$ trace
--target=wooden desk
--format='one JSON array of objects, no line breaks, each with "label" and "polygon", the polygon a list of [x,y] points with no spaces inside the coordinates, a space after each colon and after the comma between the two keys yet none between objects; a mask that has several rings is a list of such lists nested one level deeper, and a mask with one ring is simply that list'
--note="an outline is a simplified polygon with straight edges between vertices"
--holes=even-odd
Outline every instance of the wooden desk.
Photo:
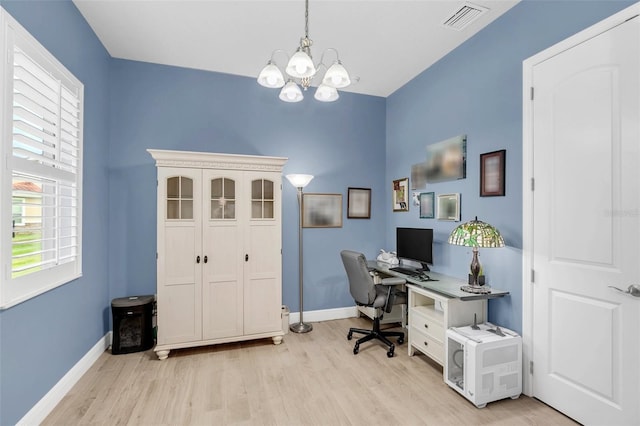
[{"label": "wooden desk", "polygon": [[370,259],[368,266],[380,274],[405,278],[407,282],[406,286],[408,291],[408,355],[412,357],[417,349],[444,367],[444,345],[446,341],[446,330],[451,327],[459,327],[473,324],[475,314],[478,324],[487,321],[487,299],[502,297],[510,292],[494,289],[488,294],[471,294],[463,291],[459,288],[467,283],[462,280],[433,272],[427,274],[435,281],[422,281],[389,269],[390,265]]}]

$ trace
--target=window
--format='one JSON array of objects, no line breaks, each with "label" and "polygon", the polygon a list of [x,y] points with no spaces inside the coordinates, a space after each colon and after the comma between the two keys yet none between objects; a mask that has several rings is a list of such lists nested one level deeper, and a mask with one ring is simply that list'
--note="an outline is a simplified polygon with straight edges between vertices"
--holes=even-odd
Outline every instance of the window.
[{"label": "window", "polygon": [[2,187],[0,234],[2,238],[0,246],[2,269],[0,280],[0,308],[7,308],[81,276],[82,230],[82,139],[83,117],[83,85],[3,9],[0,8],[0,48],[6,61],[0,61],[0,80],[3,87],[0,122],[1,148],[7,167],[0,180]]}]

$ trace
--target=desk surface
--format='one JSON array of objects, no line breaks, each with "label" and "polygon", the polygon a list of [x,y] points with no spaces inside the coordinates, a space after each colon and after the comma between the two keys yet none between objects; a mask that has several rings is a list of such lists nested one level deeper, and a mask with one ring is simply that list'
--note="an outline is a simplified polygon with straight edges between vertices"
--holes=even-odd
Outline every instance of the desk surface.
[{"label": "desk surface", "polygon": [[401,273],[389,269],[392,265],[374,260],[368,260],[368,267],[386,275],[404,278],[410,284],[424,288],[428,290],[436,292],[446,296],[463,300],[473,300],[497,298],[502,297],[509,294],[509,292],[492,288],[491,293],[485,294],[474,294],[460,290],[460,286],[468,284],[462,280],[437,273],[431,271],[426,274],[434,280],[430,281],[421,281]]}]

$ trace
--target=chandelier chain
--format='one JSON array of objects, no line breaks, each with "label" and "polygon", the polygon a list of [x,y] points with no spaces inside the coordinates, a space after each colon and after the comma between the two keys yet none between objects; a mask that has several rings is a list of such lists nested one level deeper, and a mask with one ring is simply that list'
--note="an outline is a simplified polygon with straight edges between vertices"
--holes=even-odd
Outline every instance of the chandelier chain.
[{"label": "chandelier chain", "polygon": [[305,36],[308,40],[309,36],[309,26],[308,22],[309,10],[309,0],[305,0]]}]

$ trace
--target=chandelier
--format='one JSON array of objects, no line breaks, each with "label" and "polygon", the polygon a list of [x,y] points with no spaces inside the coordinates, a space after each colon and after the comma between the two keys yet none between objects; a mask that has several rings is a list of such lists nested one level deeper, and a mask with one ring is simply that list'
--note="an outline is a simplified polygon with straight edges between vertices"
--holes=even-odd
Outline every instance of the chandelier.
[{"label": "chandelier", "polygon": [[[321,68],[325,68],[326,72],[314,95],[315,100],[326,102],[332,102],[340,98],[337,89],[347,87],[351,82],[350,77],[340,60],[336,49],[329,48],[324,51],[318,64],[314,65],[311,53],[311,47],[313,43],[308,34],[309,1],[305,0],[305,35],[300,40],[300,44],[295,53],[290,57],[284,50],[278,49],[273,52],[270,59],[260,73],[257,80],[260,85],[269,88],[282,88],[279,95],[280,100],[287,102],[299,102],[304,98],[301,88],[306,91],[309,87]],[[274,60],[274,56],[279,52],[283,53],[288,60],[285,70],[287,77],[286,83],[282,72]],[[329,68],[323,63],[326,52],[334,52],[337,58]]]}]

